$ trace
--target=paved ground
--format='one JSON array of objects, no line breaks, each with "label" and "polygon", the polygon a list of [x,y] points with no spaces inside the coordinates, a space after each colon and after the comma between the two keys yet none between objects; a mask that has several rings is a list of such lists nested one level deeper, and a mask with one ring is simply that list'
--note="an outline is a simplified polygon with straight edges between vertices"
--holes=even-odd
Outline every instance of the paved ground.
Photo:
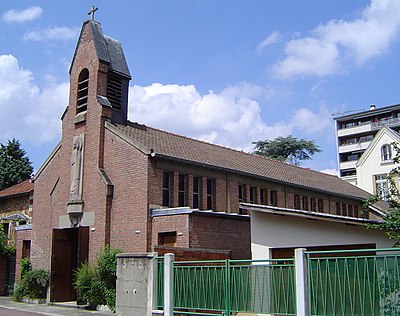
[{"label": "paved ground", "polygon": [[66,316],[70,315],[79,316],[91,316],[100,315],[104,316],[109,315],[116,315],[109,313],[105,312],[91,311],[69,307],[53,306],[45,304],[29,304],[17,302],[12,301],[9,297],[0,297],[0,316],[39,316],[43,315],[56,316]]}]

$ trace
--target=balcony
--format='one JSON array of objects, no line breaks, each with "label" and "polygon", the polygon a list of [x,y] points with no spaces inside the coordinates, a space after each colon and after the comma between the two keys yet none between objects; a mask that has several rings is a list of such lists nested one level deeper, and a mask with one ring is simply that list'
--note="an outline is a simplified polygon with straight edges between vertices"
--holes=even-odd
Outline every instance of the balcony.
[{"label": "balcony", "polygon": [[337,130],[337,136],[340,137],[351,135],[368,132],[372,130],[371,125],[371,123],[367,123],[369,124],[365,124],[347,128]]},{"label": "balcony", "polygon": [[349,169],[355,169],[357,161],[358,160],[352,160],[354,161],[350,161],[340,162],[339,166],[340,170]]},{"label": "balcony", "polygon": [[357,142],[353,144],[342,145],[338,147],[339,154],[340,153],[344,153],[353,151],[357,151],[364,150],[368,147],[371,142],[370,141],[368,142]]},{"label": "balcony", "polygon": [[372,130],[378,130],[385,126],[390,126],[388,127],[396,126],[400,125],[400,118],[396,117],[397,118],[391,118],[383,119],[379,121],[371,123]]}]

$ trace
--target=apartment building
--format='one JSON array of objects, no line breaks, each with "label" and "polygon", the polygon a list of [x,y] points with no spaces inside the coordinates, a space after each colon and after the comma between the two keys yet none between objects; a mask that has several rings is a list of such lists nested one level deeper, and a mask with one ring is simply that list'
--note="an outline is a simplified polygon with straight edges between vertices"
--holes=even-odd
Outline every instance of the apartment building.
[{"label": "apartment building", "polygon": [[[393,131],[394,135],[400,131],[400,104],[378,108],[374,105],[371,105],[369,110],[350,114],[341,114],[333,116],[336,122],[335,128],[337,139],[337,144],[338,164],[341,178],[371,193],[376,193],[376,186],[372,185],[365,187],[364,181],[360,181],[361,175],[357,174],[361,172],[359,165],[360,159],[371,144],[374,138],[383,127],[386,127]],[[392,160],[393,156],[392,147],[388,139],[386,143],[382,144],[377,151],[373,151],[380,156],[378,160],[374,165],[374,173],[381,175],[379,170],[381,166],[387,168],[388,165],[393,164]]]}]

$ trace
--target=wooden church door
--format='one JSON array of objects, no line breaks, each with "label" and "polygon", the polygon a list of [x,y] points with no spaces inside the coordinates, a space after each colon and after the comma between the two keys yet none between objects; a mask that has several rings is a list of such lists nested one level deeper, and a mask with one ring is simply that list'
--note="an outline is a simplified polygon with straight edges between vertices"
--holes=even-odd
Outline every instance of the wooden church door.
[{"label": "wooden church door", "polygon": [[74,277],[74,273],[81,263],[85,262],[88,258],[89,240],[89,227],[77,227],[75,228],[53,229],[52,246],[50,292],[50,301],[55,302],[76,301],[76,293],[73,287]]}]

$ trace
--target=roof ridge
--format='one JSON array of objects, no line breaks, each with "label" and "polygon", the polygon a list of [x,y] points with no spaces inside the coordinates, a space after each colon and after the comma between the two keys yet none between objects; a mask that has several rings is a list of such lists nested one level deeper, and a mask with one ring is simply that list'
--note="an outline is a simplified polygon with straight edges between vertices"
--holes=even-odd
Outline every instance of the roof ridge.
[{"label": "roof ridge", "polygon": [[[282,164],[286,166],[297,168],[303,170],[311,171],[316,173],[321,174],[332,177],[338,178],[338,176],[322,172],[308,168],[294,165],[289,163],[280,161],[272,158],[263,156],[232,148],[222,145],[209,142],[195,138],[182,135],[157,128],[136,122],[133,122],[128,120],[128,124],[147,128],[167,134],[182,138],[214,146],[225,149],[242,154],[244,154],[261,159],[274,162],[274,163],[278,163]],[[118,124],[121,125],[123,124]],[[133,127],[135,126],[130,126]]]}]

